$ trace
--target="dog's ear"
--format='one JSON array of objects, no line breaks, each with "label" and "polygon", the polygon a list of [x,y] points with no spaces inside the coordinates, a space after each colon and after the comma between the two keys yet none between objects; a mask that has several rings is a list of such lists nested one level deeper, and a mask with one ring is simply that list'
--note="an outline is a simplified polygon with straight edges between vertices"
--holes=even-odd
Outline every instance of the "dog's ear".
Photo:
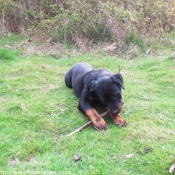
[{"label": "dog's ear", "polygon": [[92,81],[91,86],[90,93],[94,93],[95,92],[95,88],[96,84],[97,81]]},{"label": "dog's ear", "polygon": [[123,78],[121,74],[119,73],[117,74],[115,74],[111,76],[112,81],[118,83],[124,90],[125,88],[124,87]]}]

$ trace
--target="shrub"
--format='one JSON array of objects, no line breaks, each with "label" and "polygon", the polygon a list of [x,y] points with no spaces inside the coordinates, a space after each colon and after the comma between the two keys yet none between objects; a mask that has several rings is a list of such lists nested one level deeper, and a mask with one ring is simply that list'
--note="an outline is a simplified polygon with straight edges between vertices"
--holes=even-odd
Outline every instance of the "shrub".
[{"label": "shrub", "polygon": [[[128,37],[132,43],[130,36],[138,37],[150,35],[156,37],[162,35],[162,33],[174,31],[175,25],[175,3],[171,0],[154,0],[156,1],[149,0],[145,1],[139,0],[135,1],[131,0],[116,1],[94,0],[85,1],[77,0],[68,0],[64,1],[60,0],[49,0],[31,1],[33,0],[26,1],[16,0],[15,2],[11,0],[6,0],[4,1],[0,0],[0,14],[4,15],[5,25],[8,30],[18,32],[25,30],[29,30],[30,36],[35,35],[42,37],[43,36],[51,37],[54,41],[69,42],[79,46],[88,47],[94,43],[106,41],[115,41],[122,44],[129,41]],[[135,36],[135,31],[139,34]],[[138,41],[141,42],[141,37]]]}]

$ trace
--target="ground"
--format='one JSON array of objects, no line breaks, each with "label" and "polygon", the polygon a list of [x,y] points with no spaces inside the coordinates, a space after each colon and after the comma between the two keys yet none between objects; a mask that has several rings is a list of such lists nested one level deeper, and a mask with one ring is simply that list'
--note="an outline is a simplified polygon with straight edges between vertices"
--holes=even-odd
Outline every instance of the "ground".
[{"label": "ground", "polygon": [[[8,48],[8,55],[7,50],[2,52],[7,59],[0,59],[1,70],[0,81],[0,119],[0,126],[1,130],[0,135],[0,148],[1,156],[0,161],[1,167],[0,174],[61,174],[68,174],[72,175],[76,174],[99,175],[106,174],[138,175],[142,174],[146,175],[155,174],[159,175],[168,174],[168,171],[174,160],[175,154],[174,126],[175,122],[175,101],[174,97],[175,91],[175,64],[173,56],[174,48],[169,45],[157,50],[152,46],[152,53],[147,54],[139,53],[135,58],[125,59],[118,56],[113,53],[109,55],[103,52],[84,53],[80,52],[75,53],[73,57],[68,55],[75,52],[75,48],[71,47],[71,52],[65,51],[65,57],[59,56],[56,57],[49,54],[32,54],[26,55],[13,52],[15,44],[9,45],[3,43],[3,47]],[[64,82],[64,77],[66,73],[72,65],[81,61],[85,61],[90,63],[96,68],[105,68],[115,73],[120,69],[121,73],[124,77],[125,89],[123,93],[125,104],[121,116],[129,122],[128,128],[118,127],[114,125],[112,119],[108,116],[104,117],[109,127],[108,131],[97,131],[91,126],[80,132],[69,137],[65,136],[87,122],[88,118],[78,111],[77,107],[78,101],[71,89],[67,88]],[[81,155],[81,160],[75,161],[74,159],[75,154]],[[99,109],[100,114],[105,110]],[[60,46],[60,48],[68,46]],[[20,53],[24,53],[23,49]]]}]

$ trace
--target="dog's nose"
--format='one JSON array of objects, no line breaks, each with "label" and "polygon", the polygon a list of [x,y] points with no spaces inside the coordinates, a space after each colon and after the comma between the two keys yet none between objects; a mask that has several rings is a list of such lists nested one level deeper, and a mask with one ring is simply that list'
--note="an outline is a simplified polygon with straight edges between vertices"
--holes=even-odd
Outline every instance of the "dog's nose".
[{"label": "dog's nose", "polygon": [[116,109],[114,109],[110,112],[112,112],[112,114],[116,114],[120,112],[119,111],[116,107]]}]

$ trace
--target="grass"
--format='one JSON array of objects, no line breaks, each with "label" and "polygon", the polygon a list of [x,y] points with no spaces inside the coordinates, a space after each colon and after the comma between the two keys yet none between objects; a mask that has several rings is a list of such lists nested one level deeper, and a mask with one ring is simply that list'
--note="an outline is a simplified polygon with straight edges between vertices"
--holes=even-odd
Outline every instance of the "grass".
[{"label": "grass", "polygon": [[[175,156],[175,144],[174,135],[175,131],[174,127],[175,123],[175,77],[174,73],[175,69],[175,64],[174,60],[167,57],[162,58],[156,57],[142,57],[131,60],[119,59],[114,57],[99,55],[83,54],[75,58],[57,59],[49,57],[24,57],[14,56],[14,58],[8,60],[0,59],[1,70],[0,79],[0,148],[1,155],[0,162],[1,167],[0,174],[13,174],[17,173],[26,174],[44,174],[97,175],[119,174],[120,175],[148,175],[152,174],[157,175],[164,175],[168,174],[168,170],[172,163]],[[123,92],[125,103],[124,110],[120,115],[129,122],[129,126],[125,128],[115,126],[109,116],[104,117],[110,130],[98,132],[91,125],[81,132],[67,138],[66,135],[87,122],[88,118],[84,117],[77,109],[78,99],[74,96],[73,91],[65,86],[64,79],[65,73],[70,69],[72,65],[81,61],[87,61],[96,68],[105,68],[117,73],[120,65],[126,88]],[[81,156],[81,160],[74,162],[73,157],[76,153]]]},{"label": "grass", "polygon": [[20,51],[18,50],[11,50],[3,48],[0,48],[0,60],[4,60],[2,61],[8,60],[12,60],[13,59],[20,54]]},{"label": "grass", "polygon": [[15,43],[17,43],[23,40],[24,38],[25,40],[25,37],[17,34],[10,34],[12,33],[6,34],[0,33],[0,46],[3,45],[9,45],[9,46]]}]

